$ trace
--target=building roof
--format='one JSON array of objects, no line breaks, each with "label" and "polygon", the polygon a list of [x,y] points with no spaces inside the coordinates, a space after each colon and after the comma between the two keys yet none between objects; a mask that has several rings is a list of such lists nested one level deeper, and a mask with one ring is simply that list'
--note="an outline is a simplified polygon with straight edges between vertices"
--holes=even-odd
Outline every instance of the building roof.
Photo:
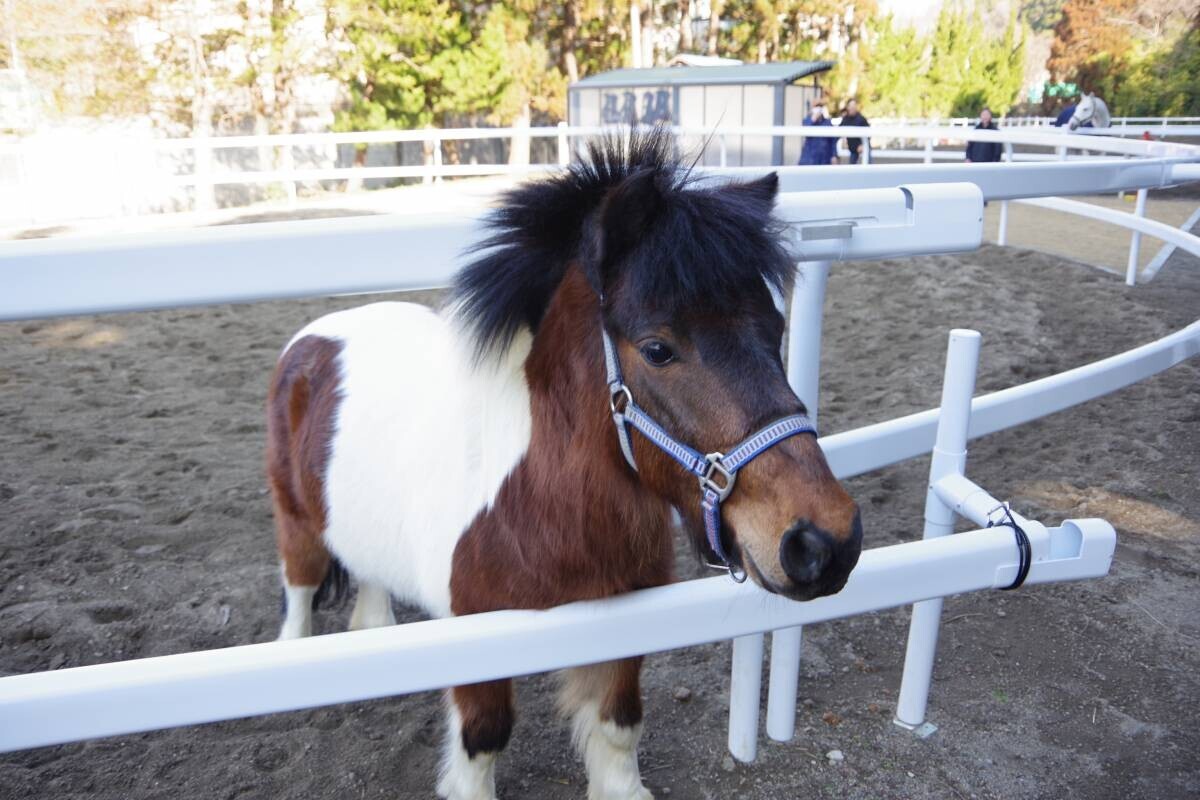
[{"label": "building roof", "polygon": [[834,66],[834,61],[798,61],[762,64],[748,64],[725,66],[685,67],[665,67],[613,70],[589,76],[573,84],[570,88],[601,88],[637,86],[740,84],[786,84],[806,76],[827,70]]},{"label": "building roof", "polygon": [[672,67],[685,66],[705,67],[716,66],[731,66],[744,64],[743,60],[702,54],[686,53],[678,53],[667,62],[666,66]]}]

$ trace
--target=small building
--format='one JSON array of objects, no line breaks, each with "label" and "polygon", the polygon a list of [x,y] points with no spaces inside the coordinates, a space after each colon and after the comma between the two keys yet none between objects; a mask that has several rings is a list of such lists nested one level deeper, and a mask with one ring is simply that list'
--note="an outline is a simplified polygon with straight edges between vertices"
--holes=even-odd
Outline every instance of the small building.
[{"label": "small building", "polygon": [[[800,125],[821,91],[817,76],[835,65],[831,61],[705,66],[688,66],[614,70],[591,75],[571,85],[568,91],[568,122],[573,126],[668,123],[712,132],[722,127]],[[799,157],[800,137],[746,136],[726,137],[726,163],[730,166],[765,166],[795,163]],[[714,139],[705,150],[703,165],[720,164],[720,148]],[[703,137],[696,135],[697,146]]]}]

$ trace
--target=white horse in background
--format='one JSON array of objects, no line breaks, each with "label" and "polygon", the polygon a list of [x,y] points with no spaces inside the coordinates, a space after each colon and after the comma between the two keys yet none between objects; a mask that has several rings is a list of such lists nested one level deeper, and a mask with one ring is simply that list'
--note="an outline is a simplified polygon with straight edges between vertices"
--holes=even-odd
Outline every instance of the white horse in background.
[{"label": "white horse in background", "polygon": [[1094,128],[1108,128],[1111,124],[1111,117],[1106,103],[1091,92],[1081,98],[1068,124],[1069,129],[1073,131],[1088,123]]}]

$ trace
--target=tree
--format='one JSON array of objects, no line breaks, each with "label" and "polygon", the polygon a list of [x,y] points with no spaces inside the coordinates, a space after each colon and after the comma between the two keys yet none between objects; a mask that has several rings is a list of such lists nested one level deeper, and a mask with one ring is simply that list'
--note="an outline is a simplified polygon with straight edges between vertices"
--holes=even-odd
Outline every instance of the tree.
[{"label": "tree", "polygon": [[470,40],[470,33],[458,11],[447,0],[333,0],[330,7],[331,36],[335,41],[332,73],[345,87],[349,101],[335,116],[335,130],[407,129],[428,126],[436,120],[442,70],[446,67],[446,52],[461,51]]},{"label": "tree", "polygon": [[[545,46],[531,36],[530,17],[498,3],[488,12],[483,29],[464,53],[444,52],[433,59],[433,65],[442,77],[442,92],[434,104],[434,110],[440,112],[481,114],[490,124],[529,128],[534,110],[560,118],[564,115],[565,79],[553,66]],[[527,164],[529,160],[528,136],[517,139],[510,155],[510,163]]]},{"label": "tree", "polygon": [[148,113],[151,104],[150,87],[152,73],[139,52],[134,33],[139,20],[149,13],[150,0],[111,0],[102,4],[83,0],[8,0],[5,5],[6,17],[0,27],[4,39],[0,47],[1,65],[7,68],[21,68],[37,93],[43,99],[44,111],[62,116],[125,117]]},{"label": "tree", "polygon": [[1188,27],[1172,40],[1169,36],[1165,44],[1148,52],[1136,59],[1112,99],[1112,105],[1127,116],[1200,116],[1200,11]]},{"label": "tree", "polygon": [[889,15],[875,21],[871,27],[871,56],[867,64],[866,72],[869,77],[869,84],[861,94],[872,114],[886,116],[915,117],[923,114],[926,61],[926,43],[914,27],[896,26]]},{"label": "tree", "polygon": [[1047,65],[1055,80],[1078,83],[1082,90],[1112,95],[1113,83],[1109,76],[1126,68],[1126,61],[1132,42],[1129,29],[1118,21],[1123,17],[1128,17],[1134,10],[1138,0],[1067,0],[1062,9],[1062,15],[1054,29],[1055,36]]}]

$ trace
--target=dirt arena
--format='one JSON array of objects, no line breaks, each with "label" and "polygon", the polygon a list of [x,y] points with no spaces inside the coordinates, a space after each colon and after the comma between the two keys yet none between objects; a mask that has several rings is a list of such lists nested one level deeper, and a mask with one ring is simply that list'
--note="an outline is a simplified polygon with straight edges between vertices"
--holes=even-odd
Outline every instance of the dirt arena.
[{"label": "dirt arena", "polygon": [[[1065,517],[1105,516],[1119,528],[1119,546],[1109,578],[948,599],[929,715],[940,731],[922,742],[892,725],[909,612],[902,609],[806,629],[798,734],[791,743],[762,742],[757,764],[737,765],[725,753],[729,644],[722,643],[651,656],[644,674],[647,723],[640,755],[646,784],[659,798],[1182,798],[1200,793],[1200,364],[1196,359],[1128,390],[974,444],[968,474],[1030,516],[1056,522]],[[0,675],[15,674],[270,640],[277,631],[280,587],[263,472],[263,403],[269,372],[280,347],[307,319],[363,300],[343,298],[0,325]],[[971,255],[836,265],[830,281],[823,361],[822,429],[831,433],[936,405],[947,329],[973,326],[984,333],[979,392],[991,391],[1069,369],[1158,338],[1200,317],[1200,262],[1177,254],[1153,283],[1130,291],[1117,276],[1030,251],[987,246]],[[0,755],[0,798],[431,798],[441,733],[440,696],[418,695]],[[501,798],[583,798],[585,779],[551,704],[551,678],[519,680],[520,720],[497,772]],[[868,548],[919,538],[927,459],[917,459],[848,482],[863,511]],[[345,612],[317,618],[324,632],[343,628]],[[679,552],[680,575],[699,574],[689,554]],[[825,758],[835,748],[846,756],[839,766]]]}]

